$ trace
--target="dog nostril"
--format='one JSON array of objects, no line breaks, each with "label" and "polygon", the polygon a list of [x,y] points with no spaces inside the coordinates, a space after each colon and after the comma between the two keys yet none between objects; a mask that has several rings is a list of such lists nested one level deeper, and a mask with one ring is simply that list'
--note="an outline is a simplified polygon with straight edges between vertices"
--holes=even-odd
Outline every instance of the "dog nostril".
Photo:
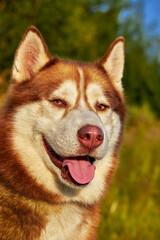
[{"label": "dog nostril", "polygon": [[89,140],[90,139],[90,135],[88,134],[86,134],[84,138],[84,139]]},{"label": "dog nostril", "polygon": [[96,141],[103,141],[103,135],[99,135],[96,137]]}]

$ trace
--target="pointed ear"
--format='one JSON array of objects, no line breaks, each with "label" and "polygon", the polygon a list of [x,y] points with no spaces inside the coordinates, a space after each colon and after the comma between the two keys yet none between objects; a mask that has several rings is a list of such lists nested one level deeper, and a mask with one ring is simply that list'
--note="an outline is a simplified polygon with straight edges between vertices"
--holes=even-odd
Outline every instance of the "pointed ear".
[{"label": "pointed ear", "polygon": [[101,60],[100,59],[100,64],[101,64],[108,74],[114,86],[121,92],[123,91],[122,82],[121,84],[121,79],[123,75],[124,63],[124,38],[122,37],[118,37],[110,46],[108,50]]},{"label": "pointed ear", "polygon": [[46,64],[49,61],[50,57],[47,47],[41,35],[37,29],[33,26],[31,26],[24,35],[22,39],[16,52],[16,53],[12,70],[12,79],[17,82],[20,82],[24,80],[29,79],[34,76],[34,74],[38,72],[40,68]]}]

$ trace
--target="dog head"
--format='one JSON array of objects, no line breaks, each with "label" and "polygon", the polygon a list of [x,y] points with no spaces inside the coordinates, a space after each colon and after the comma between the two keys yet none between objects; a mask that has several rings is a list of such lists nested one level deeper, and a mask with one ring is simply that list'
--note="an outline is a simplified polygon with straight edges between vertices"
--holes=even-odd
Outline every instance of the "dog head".
[{"label": "dog head", "polygon": [[116,168],[118,147],[119,147],[125,111],[124,107],[123,90],[121,80],[123,72],[124,60],[124,40],[121,36],[113,42],[104,56],[98,61],[94,63],[85,63],[57,58],[51,58],[46,45],[41,35],[35,27],[30,27],[23,38],[16,53],[12,73],[12,81],[7,109],[12,109],[13,113],[13,127],[12,136],[13,148],[19,156],[19,162],[25,169],[28,175],[33,178],[37,185],[42,186],[47,191],[58,194],[65,201],[79,201],[83,203],[92,203],[100,199],[104,190],[108,187],[113,170]]}]

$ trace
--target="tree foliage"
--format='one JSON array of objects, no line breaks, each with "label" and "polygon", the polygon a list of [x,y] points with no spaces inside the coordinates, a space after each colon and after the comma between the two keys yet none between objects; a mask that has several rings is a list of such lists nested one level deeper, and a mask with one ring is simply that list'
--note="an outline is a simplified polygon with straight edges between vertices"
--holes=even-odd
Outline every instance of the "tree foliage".
[{"label": "tree foliage", "polygon": [[[30,0],[18,1],[0,0],[0,35],[1,39],[0,44],[0,79],[8,80],[15,51],[20,41],[23,34],[30,25],[34,25],[39,29],[48,45],[51,54],[86,61],[93,61],[101,57],[105,53],[110,43],[120,34],[124,34],[126,41],[126,64],[123,83],[126,93],[128,103],[140,105],[147,101],[154,111],[160,116],[160,103],[158,100],[160,93],[160,86],[159,82],[160,72],[158,59],[146,54],[151,47],[146,39],[142,30],[142,15],[140,6],[136,6],[139,10],[139,17],[134,14],[130,14],[125,18],[119,16],[125,11],[130,11],[133,7],[129,0],[117,1],[119,0],[65,0],[61,1],[57,0]],[[6,81],[0,84],[0,92],[6,91]]]}]

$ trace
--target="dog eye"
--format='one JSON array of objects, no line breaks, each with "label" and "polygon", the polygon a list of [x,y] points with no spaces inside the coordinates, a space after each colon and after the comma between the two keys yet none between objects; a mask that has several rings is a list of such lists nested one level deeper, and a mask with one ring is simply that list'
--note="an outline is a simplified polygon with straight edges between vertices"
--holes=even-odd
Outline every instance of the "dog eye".
[{"label": "dog eye", "polygon": [[97,104],[96,107],[97,111],[104,111],[109,108],[109,106],[105,104]]},{"label": "dog eye", "polygon": [[51,103],[56,106],[61,107],[66,107],[66,105],[67,105],[65,101],[60,99],[54,99],[49,101],[51,102]]}]

